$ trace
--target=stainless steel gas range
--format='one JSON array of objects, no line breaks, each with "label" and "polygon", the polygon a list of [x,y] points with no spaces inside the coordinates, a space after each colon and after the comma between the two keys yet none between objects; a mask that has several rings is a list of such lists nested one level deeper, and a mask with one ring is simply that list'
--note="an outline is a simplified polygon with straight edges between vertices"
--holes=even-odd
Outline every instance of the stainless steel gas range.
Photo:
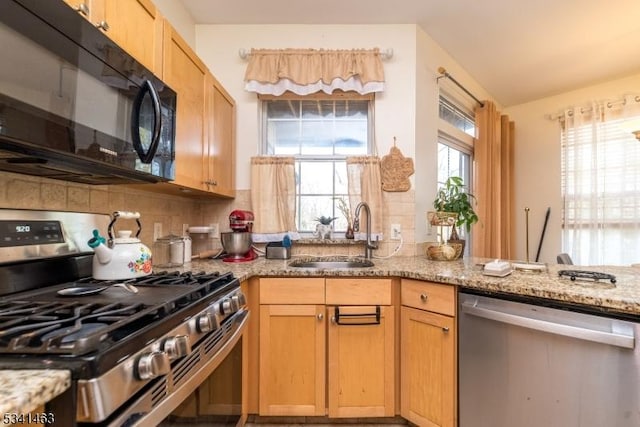
[{"label": "stainless steel gas range", "polygon": [[[122,286],[112,286],[120,281],[98,281],[90,277],[93,253],[86,243],[93,229],[106,230],[110,216],[94,214],[0,209],[0,369],[69,369],[72,375],[72,388],[48,404],[47,410],[55,413],[55,425],[145,426],[159,424],[210,375],[241,340],[249,315],[239,281],[231,274],[195,272],[158,272],[126,282],[137,287],[138,293],[132,293]],[[72,297],[62,290],[74,287],[93,288],[107,287],[102,292]]]}]

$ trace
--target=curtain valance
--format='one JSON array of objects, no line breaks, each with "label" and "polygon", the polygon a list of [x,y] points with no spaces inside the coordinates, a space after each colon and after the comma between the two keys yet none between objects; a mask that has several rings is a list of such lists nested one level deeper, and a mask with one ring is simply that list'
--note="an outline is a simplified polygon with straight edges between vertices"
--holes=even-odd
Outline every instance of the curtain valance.
[{"label": "curtain valance", "polygon": [[286,91],[290,91],[301,96],[321,91],[329,94],[336,90],[355,91],[362,94],[384,91],[384,72],[380,52],[378,48],[367,50],[363,49],[343,50],[308,49],[252,49],[245,75],[245,90],[262,94],[281,95]]}]

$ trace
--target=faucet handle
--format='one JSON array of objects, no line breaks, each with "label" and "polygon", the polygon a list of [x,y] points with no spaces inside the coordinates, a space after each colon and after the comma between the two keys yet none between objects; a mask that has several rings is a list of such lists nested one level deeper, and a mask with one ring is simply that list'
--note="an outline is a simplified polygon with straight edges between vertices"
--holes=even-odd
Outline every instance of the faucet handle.
[{"label": "faucet handle", "polygon": [[359,232],[360,222],[359,217],[354,217],[353,222],[353,228],[354,232]]}]

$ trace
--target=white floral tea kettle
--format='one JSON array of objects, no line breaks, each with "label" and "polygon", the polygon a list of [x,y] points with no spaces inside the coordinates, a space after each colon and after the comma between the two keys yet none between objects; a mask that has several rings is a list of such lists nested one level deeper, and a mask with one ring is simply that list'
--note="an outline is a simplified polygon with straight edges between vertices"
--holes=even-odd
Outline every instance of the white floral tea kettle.
[{"label": "white floral tea kettle", "polygon": [[[98,230],[93,230],[93,237],[88,241],[88,245],[94,250],[95,255],[93,259],[93,277],[98,280],[123,280],[146,276],[152,273],[152,255],[150,249],[138,239],[141,229],[140,216],[139,212],[115,211],[108,227],[108,242],[100,235]],[[114,224],[118,218],[135,219],[138,227],[135,237],[131,237],[133,231],[127,230],[118,231],[114,239]]]}]

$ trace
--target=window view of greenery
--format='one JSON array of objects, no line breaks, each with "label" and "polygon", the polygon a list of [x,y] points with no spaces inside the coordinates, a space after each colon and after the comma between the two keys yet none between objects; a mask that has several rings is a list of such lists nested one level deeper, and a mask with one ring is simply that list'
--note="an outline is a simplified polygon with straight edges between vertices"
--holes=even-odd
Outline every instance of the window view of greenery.
[{"label": "window view of greenery", "polygon": [[278,99],[263,101],[263,115],[264,155],[287,155],[296,157],[296,182],[297,208],[296,217],[298,232],[310,232],[316,229],[316,218],[322,216],[336,217],[334,225],[336,231],[346,231],[347,222],[339,210],[336,198],[343,198],[347,201],[347,181],[346,156],[365,155],[370,152],[370,101],[359,99]]}]

